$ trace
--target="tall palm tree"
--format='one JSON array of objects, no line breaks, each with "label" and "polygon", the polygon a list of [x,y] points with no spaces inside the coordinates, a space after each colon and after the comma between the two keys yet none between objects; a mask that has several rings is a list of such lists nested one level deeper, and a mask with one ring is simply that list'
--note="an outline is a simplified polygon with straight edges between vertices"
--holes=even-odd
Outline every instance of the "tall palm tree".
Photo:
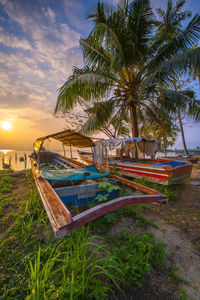
[{"label": "tall palm tree", "polygon": [[[168,0],[166,13],[160,7],[157,11],[162,21],[157,22],[157,30],[156,37],[162,36],[166,31],[165,42],[170,44],[171,39],[182,31],[182,21],[191,16],[191,11],[181,11],[182,8],[186,1],[184,0],[178,1],[174,6],[172,0]],[[184,150],[185,155],[189,155],[186,144],[183,126],[182,118],[181,113],[185,113],[190,115],[196,121],[200,119],[200,116],[198,112],[200,108],[200,102],[194,99],[194,93],[188,90],[186,91],[181,91],[181,86],[185,85],[183,81],[173,79],[173,89],[180,92],[189,97],[182,103],[178,103],[176,106],[176,116],[178,119]],[[188,110],[192,102],[193,109],[192,111]],[[198,73],[197,70],[194,70],[194,77]],[[194,114],[190,113],[193,112]]]},{"label": "tall palm tree", "polygon": [[164,105],[165,101],[181,103],[186,97],[176,91],[175,92],[166,87],[171,84],[173,78],[178,78],[180,72],[187,72],[194,66],[196,70],[200,70],[200,47],[192,48],[199,39],[200,31],[200,16],[196,15],[184,30],[182,30],[167,43],[164,42],[168,33],[168,28],[156,38],[154,34],[155,30],[155,18],[150,4],[150,0],[135,0],[123,9],[119,7],[115,9],[106,10],[104,4],[98,2],[96,12],[89,16],[94,22],[94,26],[87,39],[80,39],[80,44],[83,54],[85,65],[82,69],[75,67],[73,73],[59,90],[55,113],[70,111],[81,100],[91,103],[96,114],[89,119],[83,127],[88,132],[94,132],[96,128],[100,128],[103,124],[109,120],[115,115],[120,118],[129,112],[132,136],[135,137],[139,136],[138,120],[137,115],[139,109],[145,108],[145,111],[151,111],[151,104],[161,97]]}]

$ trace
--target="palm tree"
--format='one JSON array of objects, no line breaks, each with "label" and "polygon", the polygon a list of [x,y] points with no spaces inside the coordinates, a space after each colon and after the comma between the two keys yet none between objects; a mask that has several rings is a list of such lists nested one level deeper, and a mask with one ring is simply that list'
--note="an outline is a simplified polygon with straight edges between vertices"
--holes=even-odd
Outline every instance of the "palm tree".
[{"label": "palm tree", "polygon": [[93,105],[93,111],[97,112],[91,116],[83,126],[83,130],[89,132],[93,132],[111,119],[114,115],[119,119],[128,113],[130,117],[130,127],[133,137],[139,136],[139,130],[137,114],[139,110],[151,111],[151,104],[161,98],[164,106],[165,101],[178,102],[184,101],[186,98],[177,91],[173,91],[166,87],[172,84],[172,78],[177,78],[181,72],[188,72],[191,68],[200,69],[200,47],[193,48],[199,37],[200,29],[200,16],[196,15],[184,30],[182,30],[167,43],[165,41],[168,34],[168,28],[162,33],[155,38],[155,18],[149,0],[135,0],[123,9],[119,7],[115,9],[106,10],[104,4],[98,2],[96,12],[89,16],[94,22],[94,26],[87,39],[80,39],[80,44],[83,54],[85,65],[82,69],[75,67],[73,73],[59,90],[55,113],[61,112],[66,112],[72,109],[81,99]]},{"label": "palm tree", "polygon": [[[182,28],[181,22],[187,18],[191,16],[191,12],[187,11],[182,12],[181,10],[184,4],[185,4],[185,0],[179,1],[173,7],[173,2],[170,0],[168,0],[167,8],[166,12],[159,8],[157,11],[160,17],[161,17],[161,21],[157,22],[157,30],[156,37],[162,36],[166,31],[165,42],[170,44],[171,39],[181,32]],[[186,144],[181,113],[189,114],[191,118],[192,118],[197,122],[200,118],[199,112],[200,106],[200,102],[194,99],[194,94],[191,90],[181,91],[181,87],[187,82],[183,80],[181,81],[177,78],[173,80],[173,89],[181,94],[188,96],[182,103],[177,103],[176,108],[176,116],[178,119],[184,150],[185,155],[189,155]],[[197,70],[194,70],[194,76],[198,74]],[[192,111],[188,108],[192,105],[193,108]]]}]

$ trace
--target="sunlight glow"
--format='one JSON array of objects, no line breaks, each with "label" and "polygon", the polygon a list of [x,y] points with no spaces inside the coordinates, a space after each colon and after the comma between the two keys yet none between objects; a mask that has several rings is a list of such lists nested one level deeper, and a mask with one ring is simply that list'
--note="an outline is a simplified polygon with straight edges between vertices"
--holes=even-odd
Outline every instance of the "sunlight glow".
[{"label": "sunlight glow", "polygon": [[12,126],[11,127],[11,123],[7,121],[3,121],[2,123],[1,121],[1,126],[3,130],[10,130]]},{"label": "sunlight glow", "polygon": [[4,150],[0,150],[2,152],[5,154],[6,154],[11,151],[13,150],[4,149],[6,150],[2,149]]}]

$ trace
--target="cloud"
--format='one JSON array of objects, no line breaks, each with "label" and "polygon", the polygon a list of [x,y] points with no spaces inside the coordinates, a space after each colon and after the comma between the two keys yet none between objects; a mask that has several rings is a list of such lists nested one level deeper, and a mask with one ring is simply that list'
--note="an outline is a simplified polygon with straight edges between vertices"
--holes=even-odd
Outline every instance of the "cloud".
[{"label": "cloud", "polygon": [[89,31],[91,28],[91,21],[89,20],[87,20],[88,13],[90,9],[90,7],[94,6],[94,2],[92,1],[85,1],[87,2],[87,6],[86,3],[84,1],[80,0],[75,0],[77,1],[65,1],[64,4],[65,13],[68,21],[72,27],[82,32],[89,32]]},{"label": "cloud", "polygon": [[56,15],[50,7],[47,7],[46,11],[43,7],[44,14],[50,21],[51,23],[55,23]]},{"label": "cloud", "polygon": [[[21,110],[30,112],[26,115],[28,119],[35,118],[31,110],[44,119],[52,114],[55,106],[57,94],[57,88],[59,88],[71,73],[74,65],[82,66],[82,58],[79,46],[80,33],[74,30],[67,24],[60,21],[55,22],[58,17],[51,7],[39,5],[41,1],[28,1],[18,0],[14,1],[6,0],[4,1],[0,0],[3,7],[9,18],[6,28],[0,27],[0,41],[4,47],[9,49],[5,51],[0,46],[0,63],[3,71],[0,75],[0,107],[6,110],[12,109],[17,116],[22,116]],[[21,36],[18,35],[18,31],[13,30],[16,23],[20,32]],[[45,116],[41,116],[40,111],[45,111]]]},{"label": "cloud", "polygon": [[31,46],[28,40],[24,39],[20,39],[12,34],[10,35],[4,33],[2,28],[0,28],[0,44],[1,42],[4,46],[9,47],[16,49],[30,50],[31,48]]}]

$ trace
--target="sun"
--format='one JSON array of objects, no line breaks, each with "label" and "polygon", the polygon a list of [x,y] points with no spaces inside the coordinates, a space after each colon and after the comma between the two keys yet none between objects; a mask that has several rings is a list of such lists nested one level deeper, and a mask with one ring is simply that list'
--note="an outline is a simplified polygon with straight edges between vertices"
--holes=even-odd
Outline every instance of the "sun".
[{"label": "sun", "polygon": [[12,126],[11,127],[11,123],[7,121],[3,121],[2,123],[1,121],[1,126],[3,130],[10,130]]}]

